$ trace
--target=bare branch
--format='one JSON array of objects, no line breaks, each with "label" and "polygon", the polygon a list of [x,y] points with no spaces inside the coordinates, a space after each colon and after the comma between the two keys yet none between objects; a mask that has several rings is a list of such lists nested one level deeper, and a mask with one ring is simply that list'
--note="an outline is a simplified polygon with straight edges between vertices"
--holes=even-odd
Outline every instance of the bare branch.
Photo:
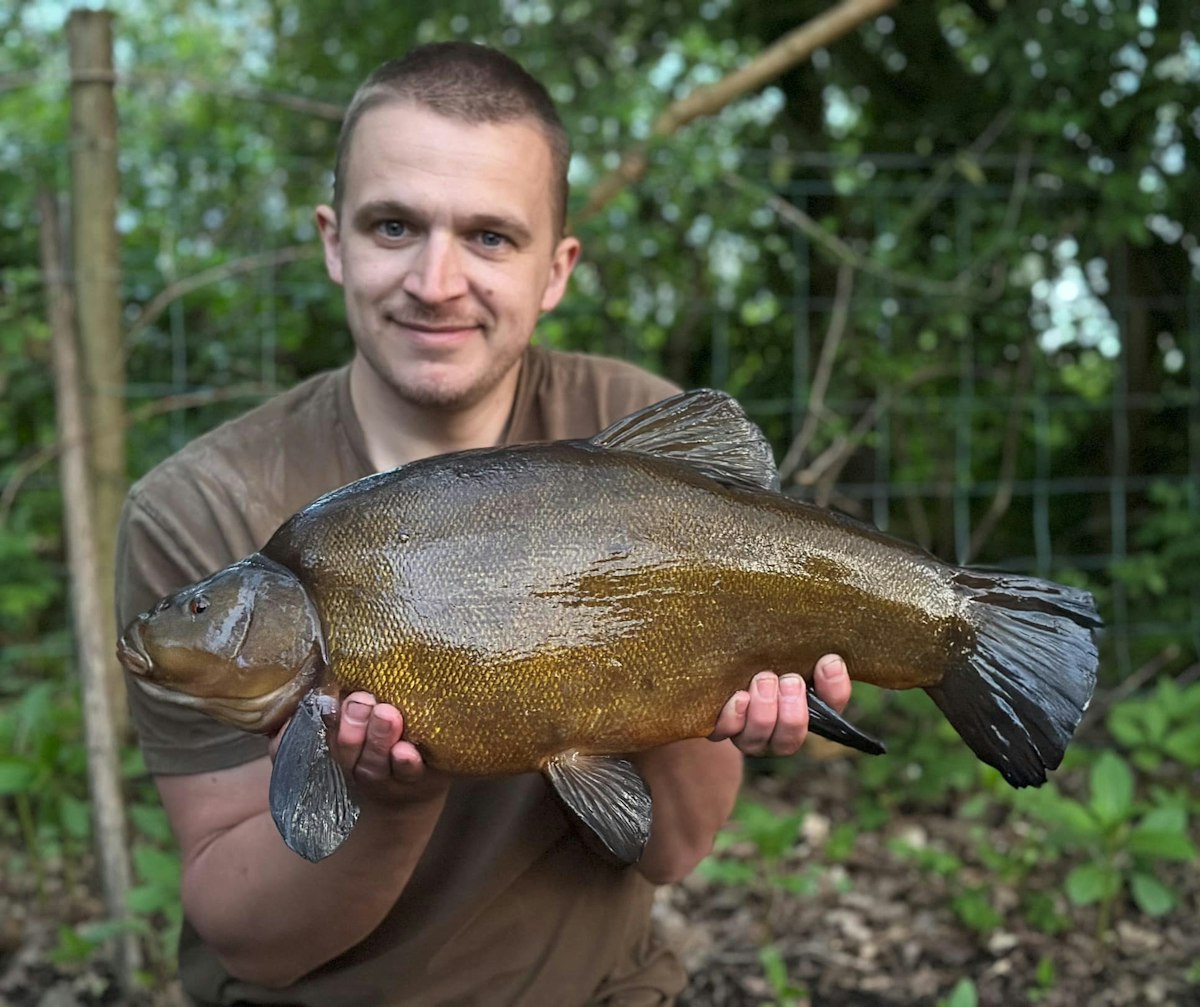
[{"label": "bare branch", "polygon": [[[669,136],[694,119],[714,114],[744,94],[761,87],[807,57],[815,50],[833,42],[867,20],[892,7],[896,0],[843,0],[839,4],[788,33],[750,62],[713,84],[700,87],[670,105],[660,114],[651,127],[649,142]],[[597,183],[574,222],[581,223],[595,215],[624,187],[645,173],[649,143],[641,143],[628,150],[622,157],[617,167]]]},{"label": "bare branch", "polygon": [[39,469],[57,456],[60,449],[59,442],[43,447],[18,463],[0,493],[0,529],[6,527],[17,496],[25,481]]},{"label": "bare branch", "polygon": [[816,486],[818,503],[824,503],[829,499],[833,484],[846,463],[899,395],[927,382],[955,373],[949,365],[934,365],[917,371],[895,386],[882,390],[850,431],[840,436],[804,469],[796,473],[792,480],[793,485]]},{"label": "bare branch", "polygon": [[127,343],[157,321],[174,301],[204,286],[219,282],[232,276],[316,257],[320,250],[312,244],[290,246],[239,258],[205,270],[171,283],[144,306],[140,315],[127,330],[125,338]]},{"label": "bare branch", "polygon": [[176,411],[195,408],[243,398],[262,398],[275,393],[278,389],[266,384],[255,383],[237,385],[187,392],[165,397],[145,404],[129,413],[129,427],[157,416]]},{"label": "bare branch", "polygon": [[[1077,737],[1101,720],[1107,710],[1135,693],[1176,660],[1182,653],[1181,647],[1175,643],[1170,643],[1165,648],[1126,678],[1116,687],[1103,695],[1096,695],[1076,730]],[[1176,680],[1183,684],[1182,677]]]},{"label": "bare branch", "polygon": [[[130,877],[127,831],[121,785],[117,720],[109,688],[108,657],[104,628],[112,622],[112,612],[104,610],[99,574],[96,533],[92,523],[95,507],[85,443],[86,416],[82,368],[75,336],[76,303],[65,280],[56,201],[45,188],[37,194],[41,220],[40,245],[42,268],[46,283],[54,367],[56,418],[60,442],[64,443],[60,479],[62,489],[64,537],[70,572],[70,598],[76,657],[81,684],[88,777],[95,851],[108,914],[117,920],[128,921]],[[126,931],[118,940],[121,985],[128,990],[141,963],[141,951],[133,931]],[[73,60],[80,44],[75,40],[93,27],[76,10],[69,25]]]},{"label": "bare branch", "polygon": [[[263,398],[278,390],[268,385],[252,383],[184,393],[155,400],[127,413],[127,426],[131,427],[153,417],[174,411],[199,407],[244,398]],[[0,529],[6,527],[17,497],[25,482],[40,469],[56,459],[62,451],[75,445],[60,440],[33,453],[18,464],[0,492]]]},{"label": "bare branch", "polygon": [[[142,68],[130,74],[106,75],[105,79],[124,85],[135,87],[148,83],[171,86],[182,86],[200,92],[252,103],[276,105],[283,108],[316,118],[340,122],[344,115],[345,105],[317,100],[289,93],[257,88],[236,86],[223,82],[179,75],[178,71]],[[32,86],[42,79],[61,79],[64,85],[68,82],[67,75],[44,74],[42,70],[31,70],[0,75],[0,93]],[[76,74],[69,79],[77,81],[83,78]]]},{"label": "bare branch", "polygon": [[16,72],[0,75],[0,93],[16,90],[31,86],[37,82],[41,75],[40,71],[35,70]]},{"label": "bare branch", "polygon": [[767,189],[734,174],[726,174],[723,179],[735,188],[755,194],[782,219],[799,230],[835,260],[901,288],[913,289],[923,294],[934,296],[974,297],[963,277],[948,283],[890,269],[862,255],[839,237],[830,233],[798,207]]},{"label": "bare branch", "polygon": [[321,101],[287,93],[263,89],[236,86],[222,82],[192,77],[181,77],[177,72],[140,69],[132,74],[121,76],[121,83],[138,84],[142,82],[164,83],[173,86],[181,85],[201,92],[253,103],[275,105],[316,118],[340,122],[344,115],[345,105]]},{"label": "bare branch", "polygon": [[800,430],[794,439],[779,467],[781,481],[788,479],[798,466],[816,431],[818,423],[825,414],[825,398],[839,348],[847,327],[854,274],[849,264],[843,263],[838,272],[835,299],[826,335],[823,342],[816,372],[811,385],[806,413]]},{"label": "bare branch", "polygon": [[897,238],[903,237],[927,216],[943,193],[955,171],[962,171],[967,164],[972,164],[995,143],[1016,114],[1016,106],[1007,106],[996,114],[982,132],[969,146],[952,157],[948,157],[940,163],[923,190],[912,203],[909,214],[897,229]]},{"label": "bare branch", "polygon": [[1025,392],[1032,378],[1033,339],[1026,339],[1021,348],[1003,439],[997,489],[987,510],[973,531],[968,546],[967,562],[977,555],[1011,504],[1020,444],[1021,423],[1024,413]]}]

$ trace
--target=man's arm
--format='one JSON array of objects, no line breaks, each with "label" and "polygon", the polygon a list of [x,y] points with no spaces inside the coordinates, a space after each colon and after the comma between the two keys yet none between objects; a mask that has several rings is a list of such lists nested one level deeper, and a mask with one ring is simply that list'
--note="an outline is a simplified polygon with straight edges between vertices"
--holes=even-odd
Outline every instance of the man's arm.
[{"label": "man's arm", "polygon": [[[723,709],[711,739],[694,739],[657,748],[633,757],[649,787],[653,801],[653,821],[650,840],[637,867],[653,883],[664,884],[682,880],[711,850],[717,832],[730,815],[742,780],[743,754],[787,756],[796,753],[808,736],[808,714],[805,682],[800,676],[765,673],[756,676],[749,691],[735,693]],[[813,675],[818,696],[840,713],[850,699],[851,685],[844,661],[830,654],[818,661]]]},{"label": "man's arm", "polygon": [[412,745],[398,741],[403,726],[396,708],[381,705],[377,711],[369,696],[357,694],[345,702],[331,751],[344,768],[362,812],[352,833],[335,853],[317,864],[306,862],[284,846],[266,804],[272,760],[262,759],[220,772],[155,778],[181,849],[183,863],[182,900],[187,918],[233,976],[266,987],[284,987],[360,942],[381,922],[407,884],[442,811],[448,787],[447,779],[424,766]]}]

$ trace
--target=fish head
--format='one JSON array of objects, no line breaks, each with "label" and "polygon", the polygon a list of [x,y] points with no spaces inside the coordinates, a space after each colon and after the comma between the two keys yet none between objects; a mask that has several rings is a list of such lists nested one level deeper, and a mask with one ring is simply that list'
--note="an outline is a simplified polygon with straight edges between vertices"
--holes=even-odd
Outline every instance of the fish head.
[{"label": "fish head", "polygon": [[176,704],[198,709],[245,731],[272,733],[292,714],[299,700],[325,669],[324,634],[313,601],[297,577],[288,569],[257,553],[165,598],[129,623],[117,647],[119,660],[145,691]]}]

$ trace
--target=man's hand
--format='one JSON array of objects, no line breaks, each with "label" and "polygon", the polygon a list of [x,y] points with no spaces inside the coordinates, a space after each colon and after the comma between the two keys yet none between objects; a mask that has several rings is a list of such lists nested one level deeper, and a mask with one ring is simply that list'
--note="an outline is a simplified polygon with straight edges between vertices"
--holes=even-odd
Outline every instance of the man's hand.
[{"label": "man's hand", "polygon": [[[411,743],[401,740],[404,727],[402,713],[392,705],[378,702],[369,692],[353,692],[343,699],[336,714],[326,718],[331,754],[343,769],[357,799],[361,802],[383,805],[405,803],[431,796],[448,786],[448,778],[426,766],[418,750]],[[273,758],[283,731],[271,743],[271,754]]]},{"label": "man's hand", "polygon": [[[769,671],[755,676],[748,690],[735,693],[722,710],[710,739],[715,740],[731,739],[743,753],[755,756],[786,756],[794,754],[807,738],[809,722],[805,680],[795,673],[779,676]],[[840,714],[850,699],[851,683],[844,660],[836,655],[826,655],[817,661],[814,672],[814,684],[818,696]]]}]

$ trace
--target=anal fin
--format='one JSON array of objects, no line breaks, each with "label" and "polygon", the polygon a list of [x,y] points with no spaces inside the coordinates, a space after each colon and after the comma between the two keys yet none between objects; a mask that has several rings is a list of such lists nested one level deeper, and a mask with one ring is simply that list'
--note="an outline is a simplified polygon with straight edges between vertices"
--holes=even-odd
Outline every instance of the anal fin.
[{"label": "anal fin", "polygon": [[652,804],[649,791],[637,768],[626,759],[609,756],[590,756],[571,750],[553,756],[543,769],[559,797],[582,823],[592,832],[612,857],[622,864],[632,864],[638,861],[649,838],[652,818]]},{"label": "anal fin", "polygon": [[349,794],[344,774],[329,752],[326,727],[322,715],[324,706],[330,699],[314,689],[304,696],[286,728],[275,758],[270,784],[269,800],[272,817],[286,845],[307,861],[316,862],[332,854],[349,835],[359,815],[359,809]]},{"label": "anal fin", "polygon": [[809,730],[816,735],[868,754],[878,755],[886,753],[886,747],[881,741],[863,732],[848,721],[817,696],[814,690],[810,689],[806,691],[809,716]]}]

